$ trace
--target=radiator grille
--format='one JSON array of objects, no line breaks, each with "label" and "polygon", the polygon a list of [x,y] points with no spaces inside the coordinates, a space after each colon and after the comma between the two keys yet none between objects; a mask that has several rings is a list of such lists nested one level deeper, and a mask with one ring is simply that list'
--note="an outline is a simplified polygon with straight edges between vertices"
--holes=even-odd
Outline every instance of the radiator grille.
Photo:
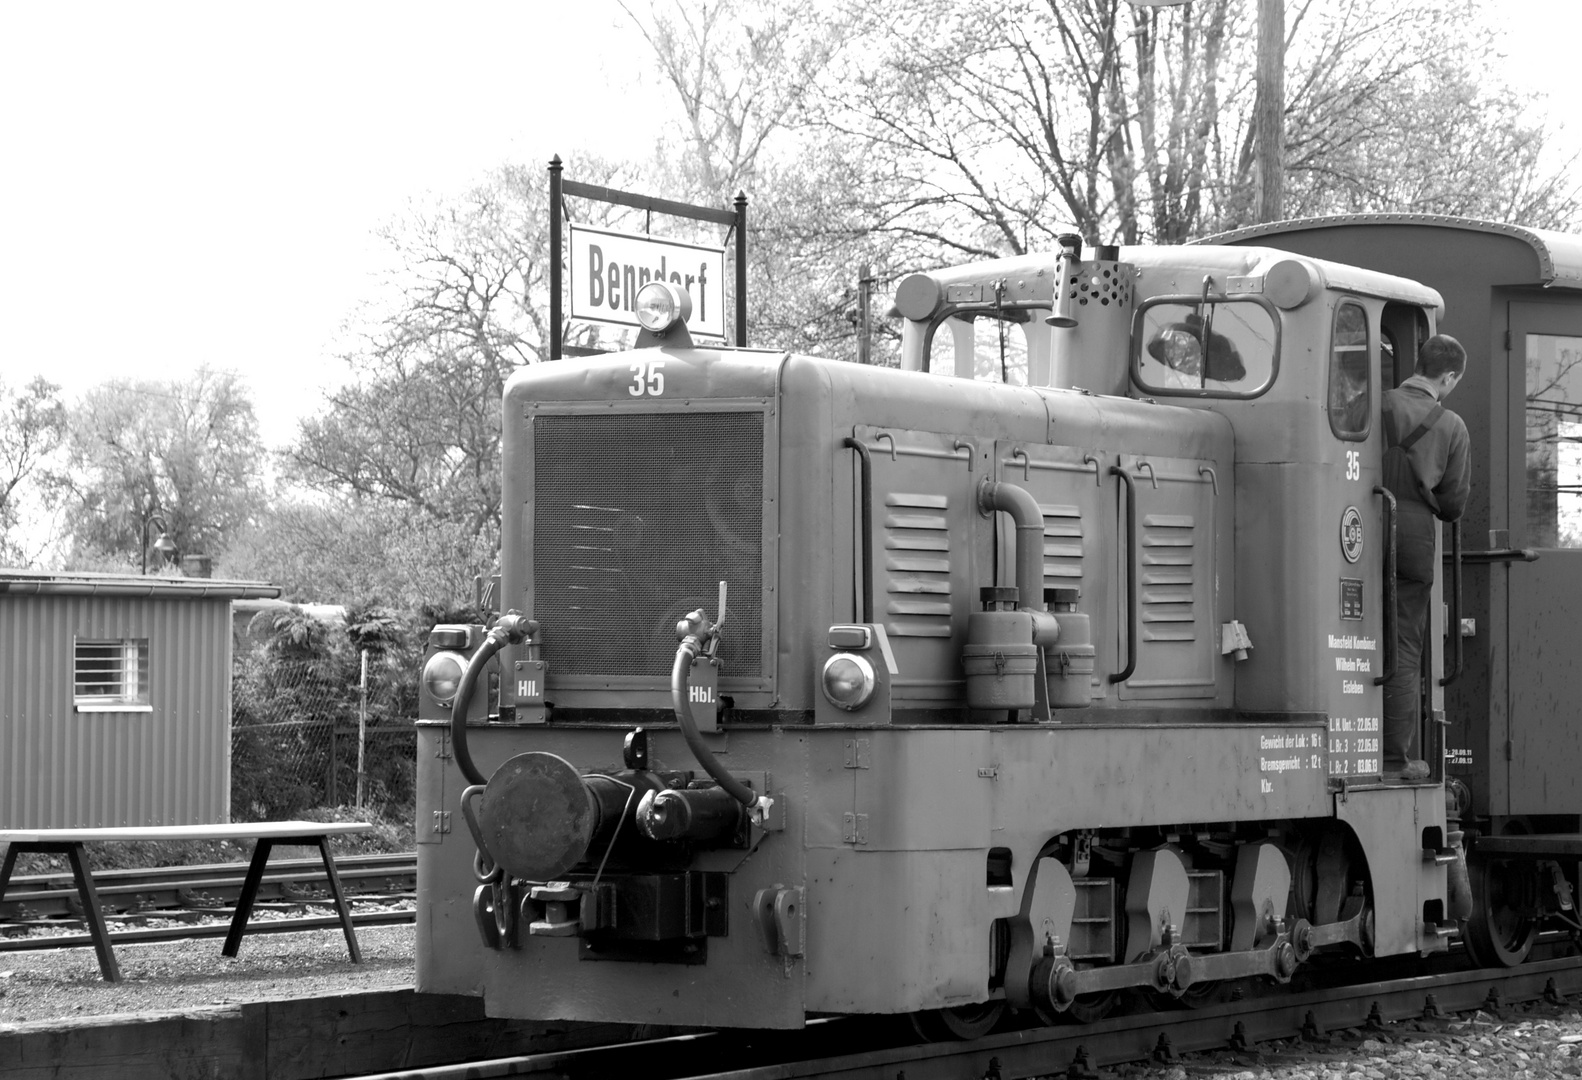
[{"label": "radiator grille", "polygon": [[716,616],[718,580],[729,582],[729,615],[720,650],[724,677],[761,677],[764,647],[762,620],[764,479],[763,414],[742,412],[537,417],[534,422],[534,616],[542,625],[544,656],[558,673],[615,676],[669,676],[677,644],[673,626],[683,614],[698,607]]}]

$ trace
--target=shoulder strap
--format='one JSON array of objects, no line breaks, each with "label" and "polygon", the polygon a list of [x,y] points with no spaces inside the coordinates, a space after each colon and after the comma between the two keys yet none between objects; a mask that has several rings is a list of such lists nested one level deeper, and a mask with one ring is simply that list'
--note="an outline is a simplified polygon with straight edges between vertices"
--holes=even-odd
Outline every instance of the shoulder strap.
[{"label": "shoulder strap", "polygon": [[1387,410],[1385,414],[1386,432],[1390,446],[1398,446],[1407,451],[1430,430],[1444,414],[1445,410],[1442,404],[1436,404],[1419,425],[1403,439],[1396,441],[1394,418]]}]

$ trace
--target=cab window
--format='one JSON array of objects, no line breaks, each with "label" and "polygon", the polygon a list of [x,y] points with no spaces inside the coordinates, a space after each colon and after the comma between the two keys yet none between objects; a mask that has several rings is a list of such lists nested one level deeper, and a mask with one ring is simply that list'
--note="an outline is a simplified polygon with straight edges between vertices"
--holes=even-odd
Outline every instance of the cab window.
[{"label": "cab window", "polygon": [[1134,378],[1140,388],[1161,395],[1238,398],[1255,397],[1271,386],[1278,368],[1279,322],[1272,305],[1258,297],[1196,302],[1175,298],[1143,304],[1135,318]]},{"label": "cab window", "polygon": [[1336,309],[1332,328],[1327,398],[1329,421],[1333,433],[1342,440],[1359,441],[1367,437],[1370,426],[1371,404],[1371,344],[1367,313],[1361,304],[1349,300],[1340,302]]},{"label": "cab window", "polygon": [[1026,310],[1010,309],[999,315],[992,312],[972,311],[954,313],[934,327],[927,349],[927,370],[935,373],[1022,386],[1028,385],[1028,332],[1042,328],[1041,311],[1030,313]]}]

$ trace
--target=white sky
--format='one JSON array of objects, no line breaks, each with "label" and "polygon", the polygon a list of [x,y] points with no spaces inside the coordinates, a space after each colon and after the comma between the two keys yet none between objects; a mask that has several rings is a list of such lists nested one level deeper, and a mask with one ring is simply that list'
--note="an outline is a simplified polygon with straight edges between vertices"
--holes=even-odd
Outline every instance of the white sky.
[{"label": "white sky", "polygon": [[461,191],[498,163],[573,158],[580,147],[619,154],[619,139],[641,121],[611,87],[601,64],[607,51],[633,52],[630,30],[616,28],[612,0],[445,3],[274,0],[270,3],[16,2],[0,5],[0,370],[10,384],[41,373],[74,392],[115,376],[178,377],[206,362],[247,376],[266,442],[282,443],[317,399],[317,389],[343,370],[331,353],[338,328],[368,290],[378,250],[371,233],[424,191]]},{"label": "white sky", "polygon": [[[651,96],[631,92],[642,54],[612,0],[491,0],[422,4],[392,0],[276,1],[266,4],[13,1],[0,8],[0,373],[12,384],[42,373],[73,393],[117,375],[180,377],[203,363],[239,371],[249,380],[266,443],[283,443],[340,369],[332,354],[338,328],[369,288],[378,249],[371,234],[416,195],[462,190],[494,165],[635,148]],[[1497,15],[1509,32],[1510,79],[1548,93],[1554,116],[1582,115],[1574,65],[1582,8],[1575,0],[1498,0]],[[1566,143],[1582,150],[1582,131],[1571,130]]]}]

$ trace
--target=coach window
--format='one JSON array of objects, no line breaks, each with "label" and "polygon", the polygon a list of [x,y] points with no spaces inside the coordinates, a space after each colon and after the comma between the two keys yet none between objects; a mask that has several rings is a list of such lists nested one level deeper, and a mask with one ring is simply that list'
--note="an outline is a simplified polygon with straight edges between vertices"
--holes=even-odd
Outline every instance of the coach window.
[{"label": "coach window", "polygon": [[1528,333],[1526,337],[1526,386],[1525,405],[1528,544],[1533,547],[1582,548],[1582,337]]},{"label": "coach window", "polygon": [[147,639],[76,639],[74,646],[74,704],[77,712],[151,712],[149,694],[149,644]]},{"label": "coach window", "polygon": [[1257,397],[1270,387],[1278,370],[1279,322],[1273,306],[1260,297],[1196,301],[1177,297],[1153,300],[1140,307],[1134,319],[1134,379],[1143,390],[1162,395],[1237,398]]},{"label": "coach window", "polygon": [[1371,344],[1367,312],[1358,302],[1343,299],[1336,309],[1332,329],[1327,401],[1330,427],[1335,435],[1343,440],[1358,441],[1366,438],[1370,427],[1371,385]]}]

